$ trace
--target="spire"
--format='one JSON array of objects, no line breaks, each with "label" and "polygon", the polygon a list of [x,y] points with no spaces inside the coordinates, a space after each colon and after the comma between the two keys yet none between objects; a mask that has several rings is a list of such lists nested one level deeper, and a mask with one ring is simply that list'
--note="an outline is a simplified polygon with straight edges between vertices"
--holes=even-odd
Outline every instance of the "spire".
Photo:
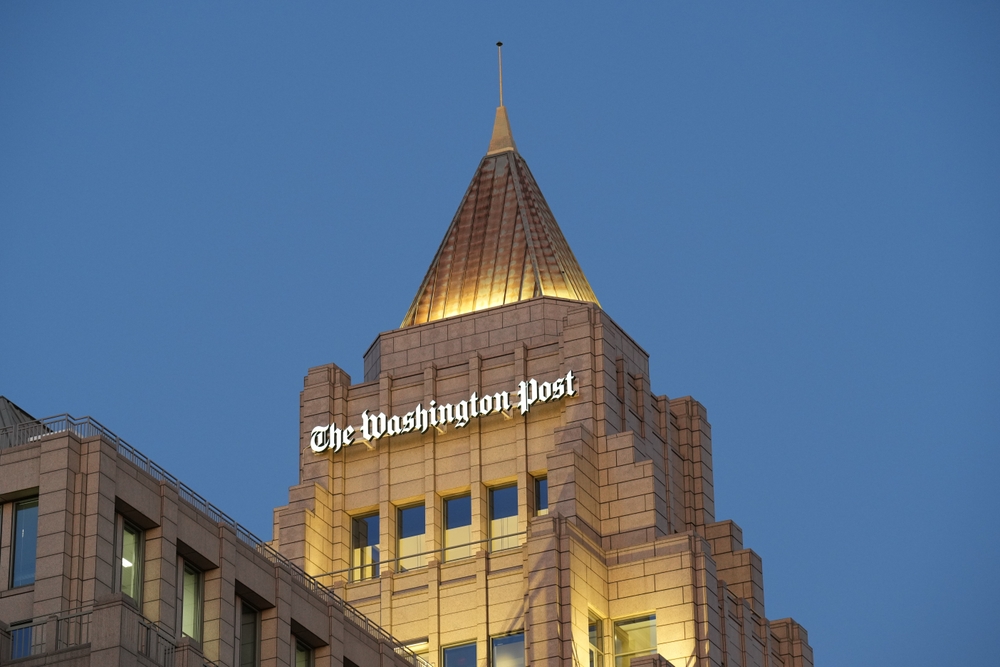
[{"label": "spire", "polygon": [[501,49],[503,42],[497,42],[498,54],[499,86],[499,105],[497,109],[492,135],[487,155],[491,155],[511,150],[516,152],[516,146],[513,139],[507,114],[503,101],[502,54]]},{"label": "spire", "polygon": [[400,327],[412,326],[542,296],[551,296],[598,304],[598,300],[563,235],[529,168],[514,146],[505,107],[498,108],[489,150],[483,158],[407,313]]}]

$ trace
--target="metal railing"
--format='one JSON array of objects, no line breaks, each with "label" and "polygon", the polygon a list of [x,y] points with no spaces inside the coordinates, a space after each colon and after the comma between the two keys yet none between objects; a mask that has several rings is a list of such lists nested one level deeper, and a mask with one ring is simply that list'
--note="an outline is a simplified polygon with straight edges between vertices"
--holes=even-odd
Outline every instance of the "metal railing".
[{"label": "metal railing", "polygon": [[[511,538],[519,538],[527,535],[527,530],[513,533],[455,545],[451,545],[382,561],[376,561],[320,574],[314,575],[317,579],[323,577],[332,577],[347,574],[350,582],[366,581],[380,578],[380,571],[381,565],[397,564],[401,561],[408,561],[430,555],[456,551],[479,544],[490,543],[499,543],[504,546],[490,547],[489,551],[490,555],[497,554],[523,546],[523,541],[511,546],[505,546]],[[441,563],[451,563],[473,557],[476,553],[471,553],[467,555],[441,559]],[[368,577],[354,577],[355,570],[372,570],[374,574]],[[408,572],[427,567],[426,561],[423,565],[396,570],[400,572]]]},{"label": "metal railing", "polygon": [[10,646],[9,659],[25,658],[46,653],[46,630],[48,623],[46,618],[33,620],[27,623],[17,625],[10,628]]},{"label": "metal railing", "polygon": [[89,644],[92,611],[86,610],[34,619],[12,626],[0,636],[0,662],[30,657],[77,646]]},{"label": "metal railing", "polygon": [[71,647],[90,643],[90,632],[92,612],[88,610],[67,614],[58,618],[56,625],[56,640],[55,651]]},{"label": "metal railing", "polygon": [[303,570],[196,492],[92,417],[75,418],[67,413],[5,428],[0,430],[0,449],[26,444],[53,434],[69,431],[81,438],[99,437],[115,447],[119,454],[158,481],[166,483],[177,491],[179,497],[218,523],[234,529],[238,539],[274,565],[283,569],[290,574],[292,579],[313,592],[341,611],[346,618],[377,640],[389,644],[395,652],[415,667],[430,667],[430,665],[382,628],[370,620],[331,590]]}]

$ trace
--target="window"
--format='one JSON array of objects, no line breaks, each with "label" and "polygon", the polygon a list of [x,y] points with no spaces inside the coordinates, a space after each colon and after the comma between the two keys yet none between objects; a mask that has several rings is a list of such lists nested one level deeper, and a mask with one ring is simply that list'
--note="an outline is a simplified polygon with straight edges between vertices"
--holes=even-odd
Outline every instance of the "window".
[{"label": "window", "polygon": [[352,521],[352,581],[358,581],[379,577],[379,518],[377,514],[355,517]]},{"label": "window", "polygon": [[181,607],[182,615],[181,628],[183,634],[200,642],[202,638],[202,573],[190,565],[185,563],[183,567],[182,596],[182,603]]},{"label": "window", "polygon": [[535,479],[535,507],[537,516],[548,515],[548,490],[547,477],[539,477]]},{"label": "window", "polygon": [[240,608],[239,645],[239,667],[258,667],[259,640],[258,633],[258,611],[241,600]]},{"label": "window", "polygon": [[14,507],[14,524],[13,559],[11,587],[18,587],[32,584],[35,580],[35,568],[37,547],[38,499],[34,498],[16,503]]},{"label": "window", "polygon": [[512,485],[490,489],[490,552],[513,548],[518,546],[517,531],[517,485]]},{"label": "window", "polygon": [[295,638],[294,659],[294,667],[312,667],[312,649],[297,638]]},{"label": "window", "polygon": [[444,543],[445,549],[444,558],[445,562],[472,556],[471,534],[471,498],[468,494],[444,500],[444,516],[445,526]]},{"label": "window", "polygon": [[142,531],[128,522],[120,519],[121,523],[119,545],[120,543],[120,569],[119,573],[120,591],[140,604],[143,580],[142,575],[143,556],[142,549]]},{"label": "window", "polygon": [[501,637],[492,638],[492,667],[525,667],[525,657],[524,634],[520,633]]},{"label": "window", "polygon": [[588,623],[589,645],[589,667],[603,667],[604,660],[603,645],[603,624],[600,619],[591,616]]},{"label": "window", "polygon": [[655,615],[651,615],[614,622],[614,637],[615,667],[630,667],[632,658],[640,656],[655,654],[657,648]]},{"label": "window", "polygon": [[425,517],[424,504],[400,509],[398,513],[398,528],[399,532],[398,545],[399,570],[403,571],[421,567],[426,565],[426,554],[421,553],[424,551]]},{"label": "window", "polygon": [[466,644],[444,648],[442,652],[443,661],[443,667],[476,667],[476,643]]}]

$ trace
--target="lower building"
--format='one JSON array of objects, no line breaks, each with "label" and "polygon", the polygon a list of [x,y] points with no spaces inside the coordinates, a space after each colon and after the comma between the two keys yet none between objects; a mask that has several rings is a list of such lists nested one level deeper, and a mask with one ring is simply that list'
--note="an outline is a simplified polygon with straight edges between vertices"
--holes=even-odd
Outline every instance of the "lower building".
[{"label": "lower building", "polygon": [[349,604],[152,461],[92,419],[63,416],[34,421],[22,410],[17,422],[0,430],[0,573],[0,665],[141,666],[176,667],[284,665],[298,667],[355,666],[422,667],[415,655]]}]

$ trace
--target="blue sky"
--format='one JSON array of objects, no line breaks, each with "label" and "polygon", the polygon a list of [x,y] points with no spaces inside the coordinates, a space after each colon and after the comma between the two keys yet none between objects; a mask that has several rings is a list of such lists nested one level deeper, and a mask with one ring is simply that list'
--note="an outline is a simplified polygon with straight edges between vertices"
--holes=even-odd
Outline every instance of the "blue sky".
[{"label": "blue sky", "polygon": [[997,626],[1000,436],[1000,8],[989,2],[825,2],[600,4],[204,3],[7,3],[0,4],[0,287],[0,391],[32,414],[92,415],[263,537],[297,475],[298,392],[307,367],[335,362],[360,381],[363,354],[378,333],[398,326],[488,143],[496,101],[495,46],[505,41],[505,99],[516,140],[606,311],[650,353],[653,391],[701,400],[713,423],[717,517],[734,519],[764,561],[768,616],[793,616],[807,627],[820,664],[987,664]]}]

